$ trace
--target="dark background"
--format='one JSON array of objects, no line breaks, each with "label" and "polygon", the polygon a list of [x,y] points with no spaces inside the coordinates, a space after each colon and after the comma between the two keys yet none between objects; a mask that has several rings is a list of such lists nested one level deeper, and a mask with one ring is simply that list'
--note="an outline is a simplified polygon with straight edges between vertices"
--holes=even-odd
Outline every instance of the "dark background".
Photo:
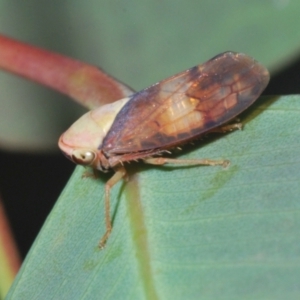
[{"label": "dark background", "polygon": [[[24,258],[59,195],[71,174],[75,166],[69,161],[59,152],[50,155],[22,154],[11,153],[0,151],[0,190],[6,212],[22,258]],[[272,77],[269,85],[263,94],[266,95],[275,95],[300,94],[300,58],[279,73]]]}]

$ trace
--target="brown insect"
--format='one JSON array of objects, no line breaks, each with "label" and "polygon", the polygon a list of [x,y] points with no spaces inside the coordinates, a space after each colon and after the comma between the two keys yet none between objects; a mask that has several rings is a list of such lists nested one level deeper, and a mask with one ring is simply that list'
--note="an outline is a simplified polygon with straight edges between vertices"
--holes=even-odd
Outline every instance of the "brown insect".
[{"label": "brown insect", "polygon": [[[98,246],[103,248],[112,230],[110,214],[110,189],[125,176],[126,170],[123,166],[125,162],[141,160],[147,163],[159,165],[167,163],[181,163],[197,165],[228,165],[228,160],[212,160],[204,159],[184,160],[167,158],[160,156],[167,150],[188,142],[202,135],[215,130],[230,121],[247,108],[258,98],[269,82],[269,74],[266,68],[250,57],[244,54],[231,52],[226,52],[211,59],[205,63],[187,70],[153,85],[131,96],[88,112],[77,121],[60,137],[59,146],[66,156],[75,163],[85,166],[89,166],[104,172],[112,169],[116,172],[106,184],[105,189],[105,209],[106,231]],[[233,127],[226,125],[229,129]]]}]

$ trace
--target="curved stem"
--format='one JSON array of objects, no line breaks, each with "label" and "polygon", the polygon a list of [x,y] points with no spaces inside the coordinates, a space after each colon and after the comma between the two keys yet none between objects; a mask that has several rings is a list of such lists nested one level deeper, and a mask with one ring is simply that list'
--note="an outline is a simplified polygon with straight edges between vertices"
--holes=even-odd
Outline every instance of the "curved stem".
[{"label": "curved stem", "polygon": [[69,96],[84,106],[90,109],[104,104],[109,103],[127,96],[132,93],[131,89],[103,72],[97,67],[72,59],[68,57],[45,50],[20,42],[4,36],[0,34],[0,68],[7,71],[44,85]]}]

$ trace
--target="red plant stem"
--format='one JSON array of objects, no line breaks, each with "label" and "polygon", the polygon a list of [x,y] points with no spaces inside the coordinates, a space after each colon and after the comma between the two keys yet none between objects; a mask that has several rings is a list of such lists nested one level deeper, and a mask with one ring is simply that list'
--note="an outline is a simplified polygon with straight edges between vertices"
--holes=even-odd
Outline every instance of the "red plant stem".
[{"label": "red plant stem", "polygon": [[12,39],[4,36],[0,34],[0,68],[44,85],[69,96],[81,104],[91,109],[100,105],[112,102],[127,96],[132,93],[131,89],[104,73],[98,68],[64,56],[44,50]]}]

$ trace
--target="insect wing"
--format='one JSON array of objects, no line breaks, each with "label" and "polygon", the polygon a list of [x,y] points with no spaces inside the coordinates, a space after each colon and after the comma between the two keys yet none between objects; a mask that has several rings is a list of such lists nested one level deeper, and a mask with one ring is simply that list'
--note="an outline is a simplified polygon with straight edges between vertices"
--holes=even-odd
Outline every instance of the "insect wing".
[{"label": "insect wing", "polygon": [[160,82],[133,95],[117,115],[112,126],[104,140],[101,147],[108,156],[129,153],[134,153],[142,151],[150,151],[154,149],[167,148],[186,142],[200,135],[229,121],[248,107],[256,100],[267,85],[269,80],[269,74],[266,69],[252,58],[244,54],[231,52],[225,52],[204,63]]}]

